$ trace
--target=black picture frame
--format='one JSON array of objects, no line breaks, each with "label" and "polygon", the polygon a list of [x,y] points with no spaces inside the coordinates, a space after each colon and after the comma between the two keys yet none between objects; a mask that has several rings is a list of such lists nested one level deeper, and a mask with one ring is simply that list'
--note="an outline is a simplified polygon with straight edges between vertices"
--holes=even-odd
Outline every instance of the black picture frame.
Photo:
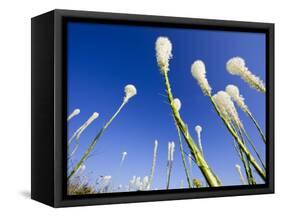
[{"label": "black picture frame", "polygon": [[[31,19],[31,45],[32,103],[32,119],[31,170],[32,174],[31,181],[31,198],[54,207],[63,207],[72,206],[138,202],[196,198],[217,197],[274,193],[274,23],[264,23],[229,21],[168,17],[94,12],[63,10],[54,10]],[[113,23],[119,24],[173,27],[248,32],[261,32],[266,33],[266,124],[267,146],[266,150],[267,180],[266,184],[254,186],[237,186],[212,188],[168,190],[118,193],[94,195],[72,196],[66,196],[66,145],[66,121],[67,117],[66,110],[66,84],[66,69],[66,44],[65,23],[70,20],[75,20],[83,22]]]}]

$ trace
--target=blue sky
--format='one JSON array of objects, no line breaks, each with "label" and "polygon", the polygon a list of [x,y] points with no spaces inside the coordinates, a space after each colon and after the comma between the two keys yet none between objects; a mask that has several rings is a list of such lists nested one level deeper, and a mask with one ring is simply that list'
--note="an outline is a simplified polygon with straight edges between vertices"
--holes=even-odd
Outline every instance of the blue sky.
[{"label": "blue sky", "polygon": [[[155,51],[155,40],[160,36],[168,36],[173,45],[173,58],[170,62],[170,69],[169,76],[173,94],[180,99],[182,103],[181,114],[195,140],[197,139],[194,127],[198,124],[202,126],[202,143],[206,160],[225,185],[239,185],[240,181],[234,165],[238,163],[242,166],[233,147],[233,142],[232,138],[215,112],[208,98],[203,95],[197,83],[191,75],[190,68],[193,61],[201,58],[205,63],[209,82],[213,89],[213,93],[225,89],[226,84],[234,84],[238,86],[250,109],[264,130],[265,128],[265,96],[250,87],[238,77],[228,74],[225,67],[227,60],[235,56],[240,56],[245,59],[248,67],[251,71],[265,81],[265,34],[172,28],[85,23],[69,23],[68,24],[68,39],[67,43],[68,53],[68,111],[69,115],[75,108],[80,108],[81,113],[70,121],[68,127],[69,137],[93,112],[97,112],[101,115],[83,134],[80,139],[80,146],[74,159],[79,160],[94,137],[101,128],[109,119],[121,104],[124,94],[124,85],[129,84],[134,84],[138,92],[137,96],[133,97],[99,140],[91,156],[87,161],[85,174],[89,175],[93,182],[99,175],[111,175],[115,184],[127,185],[133,175],[144,177],[150,173],[155,138],[159,142],[157,159],[154,180],[151,187],[160,189],[165,188],[166,176],[167,151],[168,141],[175,141],[175,157],[171,180],[171,188],[179,188],[181,180],[185,181],[185,177],[180,152],[177,134],[173,121],[170,108],[166,101],[163,79],[156,64]],[[265,158],[265,147],[255,127],[245,114],[238,109],[240,117],[252,139]],[[193,164],[192,177],[203,180],[199,170]],[[119,165],[123,151],[129,152],[121,169]],[[184,149],[188,152],[186,144]]]}]

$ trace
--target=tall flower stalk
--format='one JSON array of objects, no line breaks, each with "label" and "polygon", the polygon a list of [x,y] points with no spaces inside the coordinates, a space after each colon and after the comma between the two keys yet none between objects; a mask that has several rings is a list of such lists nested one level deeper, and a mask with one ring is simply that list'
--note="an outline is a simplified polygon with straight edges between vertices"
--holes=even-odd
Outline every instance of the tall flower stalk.
[{"label": "tall flower stalk", "polygon": [[153,179],[155,169],[157,154],[158,145],[158,141],[156,140],[155,139],[154,149],[153,156],[152,165],[149,178],[147,185],[147,190],[149,190]]},{"label": "tall flower stalk", "polygon": [[246,156],[249,161],[253,166],[261,178],[265,181],[266,179],[266,175],[264,170],[262,170],[246,146],[246,144],[242,142],[241,138],[237,134],[234,129],[232,125],[232,121],[240,126],[241,123],[238,118],[237,113],[229,95],[225,91],[220,91],[212,97],[211,92],[211,88],[207,80],[206,75],[205,65],[202,60],[197,60],[192,64],[191,71],[194,78],[196,79],[204,94],[208,96],[211,102],[217,113],[237,143],[238,145]]},{"label": "tall flower stalk", "polygon": [[101,129],[92,142],[82,157],[74,168],[70,173],[67,178],[68,178],[68,180],[76,173],[79,168],[85,161],[88,157],[92,150],[95,146],[98,140],[102,135],[104,132],[121,111],[124,106],[126,105],[130,98],[131,98],[137,94],[137,91],[134,85],[128,84],[130,85],[126,85],[124,89],[125,95],[122,103],[118,109],[110,119]]},{"label": "tall flower stalk", "polygon": [[169,189],[171,175],[173,163],[174,157],[174,153],[175,143],[173,142],[169,142],[168,145],[168,152],[167,167],[167,176],[166,189]]},{"label": "tall flower stalk", "polygon": [[84,131],[94,120],[98,118],[99,114],[96,112],[94,112],[86,122],[76,130],[72,136],[69,140],[68,143],[68,147],[72,142],[75,137],[76,142],[75,146],[72,151],[69,155],[68,158],[72,158],[75,153],[77,150],[79,146],[79,142],[78,141],[81,135]]},{"label": "tall flower stalk", "polygon": [[235,166],[240,178],[242,184],[245,185],[246,183],[244,179],[243,174],[242,174],[240,165],[236,164]]},{"label": "tall flower stalk", "polygon": [[168,38],[164,37],[159,37],[156,42],[156,57],[158,65],[162,74],[164,78],[166,91],[171,109],[176,123],[182,134],[199,168],[209,185],[209,186],[213,187],[220,186],[220,184],[218,180],[207,163],[194,141],[188,131],[187,127],[181,117],[174,104],[174,100],[170,85],[168,76],[169,66],[169,61],[172,56],[172,45]]},{"label": "tall flower stalk", "polygon": [[77,116],[80,112],[80,109],[74,109],[72,113],[67,117],[67,121],[70,121],[73,117]]},{"label": "tall flower stalk", "polygon": [[198,144],[202,154],[203,156],[203,149],[201,141],[201,137],[202,127],[199,125],[198,124],[195,128],[195,130],[197,134],[198,140]]},{"label": "tall flower stalk", "polygon": [[260,135],[261,136],[264,143],[265,145],[266,143],[266,138],[262,130],[257,121],[254,117],[247,105],[245,104],[245,100],[241,94],[240,96],[240,92],[238,87],[234,85],[227,85],[226,88],[226,92],[230,95],[232,99],[242,110],[243,111],[248,115],[256,127]]},{"label": "tall flower stalk", "polygon": [[246,66],[245,60],[243,58],[239,57],[232,57],[226,64],[226,68],[229,73],[233,75],[237,75],[241,77],[249,86],[255,89],[260,92],[265,93],[266,91],[266,89],[263,81],[257,76],[253,74],[252,73]]},{"label": "tall flower stalk", "polygon": [[127,155],[127,153],[125,150],[123,153],[122,151],[122,156],[120,164],[120,168],[122,166],[125,159]]},{"label": "tall flower stalk", "polygon": [[[188,169],[186,162],[185,155],[182,143],[182,139],[180,130],[176,123],[176,122],[175,120],[175,124],[177,131],[179,140],[181,156],[185,172],[186,178],[189,188],[192,188],[192,182],[189,174]],[[175,108],[180,112],[181,106],[181,101],[177,98],[175,98],[174,101]]]}]

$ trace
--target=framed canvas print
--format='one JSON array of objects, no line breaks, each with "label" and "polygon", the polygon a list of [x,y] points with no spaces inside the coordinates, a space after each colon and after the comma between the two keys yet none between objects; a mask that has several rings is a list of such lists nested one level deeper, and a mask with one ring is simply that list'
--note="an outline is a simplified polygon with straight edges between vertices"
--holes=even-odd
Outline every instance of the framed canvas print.
[{"label": "framed canvas print", "polygon": [[32,198],[55,207],[195,198],[273,193],[274,189],[274,24],[135,15],[74,11],[55,10],[32,19]]}]

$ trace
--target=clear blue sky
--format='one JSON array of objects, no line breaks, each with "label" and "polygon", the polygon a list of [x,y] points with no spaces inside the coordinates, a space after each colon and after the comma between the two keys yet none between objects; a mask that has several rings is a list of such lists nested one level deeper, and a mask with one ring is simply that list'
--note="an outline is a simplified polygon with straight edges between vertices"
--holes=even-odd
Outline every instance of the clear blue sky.
[{"label": "clear blue sky", "polygon": [[[171,28],[84,23],[69,23],[68,24],[68,40],[67,44],[68,52],[68,114],[76,108],[81,110],[81,114],[70,121],[68,131],[70,136],[94,111],[98,112],[100,116],[83,134],[80,139],[80,147],[74,159],[79,159],[102,126],[106,123],[120,105],[124,95],[123,89],[126,84],[134,84],[138,92],[137,96],[133,97],[101,137],[86,164],[86,169],[85,173],[90,175],[92,182],[100,175],[111,175],[115,184],[127,185],[133,175],[144,177],[150,173],[155,138],[159,141],[158,152],[154,180],[151,188],[165,188],[166,174],[167,149],[168,141],[175,141],[175,159],[171,179],[171,188],[179,188],[181,180],[185,179],[176,130],[173,121],[170,108],[165,102],[163,80],[156,63],[155,52],[155,40],[160,36],[168,36],[173,45],[173,58],[170,62],[170,70],[169,75],[173,94],[180,99],[182,103],[181,114],[195,140],[197,139],[194,127],[198,124],[202,126],[202,141],[205,158],[222,181],[224,185],[239,185],[240,181],[234,165],[238,163],[242,166],[232,144],[232,138],[215,112],[207,97],[203,95],[197,83],[191,75],[190,68],[193,61],[200,59],[205,62],[209,82],[213,89],[213,93],[225,89],[226,84],[234,84],[238,86],[249,107],[264,130],[265,126],[265,96],[251,88],[238,77],[229,75],[225,68],[226,61],[233,56],[240,56],[245,59],[250,70],[265,81],[265,34],[257,33],[230,32]],[[252,139],[264,157],[265,148],[254,126],[242,111],[238,109],[240,117]],[[204,179],[194,164],[193,165],[192,178]],[[121,170],[119,166],[123,150],[129,152]],[[184,149],[188,151],[186,144]]]}]

